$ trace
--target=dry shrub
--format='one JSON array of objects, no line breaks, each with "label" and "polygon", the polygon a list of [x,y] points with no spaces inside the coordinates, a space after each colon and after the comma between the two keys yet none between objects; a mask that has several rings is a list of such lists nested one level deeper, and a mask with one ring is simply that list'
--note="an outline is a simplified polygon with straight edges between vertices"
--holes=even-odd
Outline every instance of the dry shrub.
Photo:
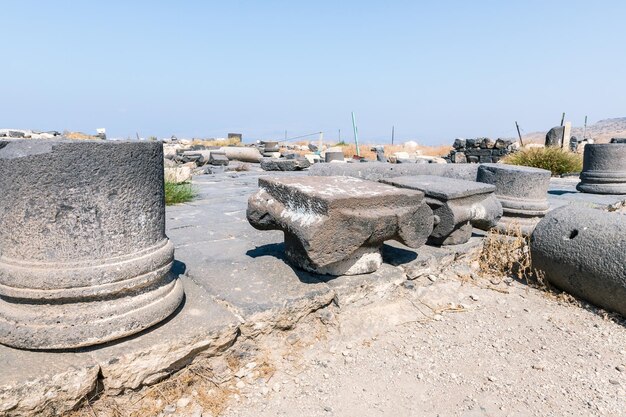
[{"label": "dry shrub", "polygon": [[529,148],[523,149],[515,153],[509,155],[502,160],[503,163],[514,165],[520,165],[545,169],[551,171],[553,175],[560,175],[568,173],[579,172],[582,170],[582,156],[578,154],[564,151],[560,148],[552,147],[546,147],[544,148]]},{"label": "dry shrub", "polygon": [[212,139],[208,140],[202,139],[193,139],[191,143],[192,145],[209,146],[236,146],[242,143],[236,138],[231,138],[229,139]]},{"label": "dry shrub", "polygon": [[500,277],[504,276],[508,276],[527,281],[530,275],[531,269],[531,258],[528,237],[524,236],[519,225],[514,224],[504,232],[500,232],[493,229],[490,230],[484,240],[482,249],[478,259],[480,270],[483,274]]},{"label": "dry shrub", "polygon": [[525,282],[528,286],[542,290],[546,296],[561,302],[580,305],[579,301],[574,297],[553,287],[547,280],[543,271],[533,268],[530,247],[530,238],[523,235],[519,225],[514,224],[505,231],[501,232],[494,229],[490,230],[484,240],[482,249],[478,256],[478,264],[482,275],[496,277],[510,277]]}]

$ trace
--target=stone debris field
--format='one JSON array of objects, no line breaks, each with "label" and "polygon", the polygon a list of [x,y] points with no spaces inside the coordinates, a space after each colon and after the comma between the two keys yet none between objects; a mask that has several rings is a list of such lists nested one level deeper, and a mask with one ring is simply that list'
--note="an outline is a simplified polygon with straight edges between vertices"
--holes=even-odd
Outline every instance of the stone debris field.
[{"label": "stone debris field", "polygon": [[[277,142],[207,147],[147,141],[68,140],[52,133],[20,134],[10,131],[0,142],[0,416],[230,416],[457,416],[461,417],[530,416],[626,416],[626,143],[585,144],[581,176],[553,177],[547,170],[501,163],[499,158],[517,149],[513,141],[458,140],[447,158],[395,155],[388,163],[382,148],[375,148],[377,161],[346,160],[342,152],[329,148],[320,154],[317,144],[283,153]],[[197,196],[191,201],[166,207],[164,183],[190,184]]]}]

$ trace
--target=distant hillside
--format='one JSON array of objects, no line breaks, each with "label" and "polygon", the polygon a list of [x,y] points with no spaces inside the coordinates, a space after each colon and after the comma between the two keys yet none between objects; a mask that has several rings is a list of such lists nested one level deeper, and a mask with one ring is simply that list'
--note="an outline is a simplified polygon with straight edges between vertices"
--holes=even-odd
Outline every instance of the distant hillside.
[{"label": "distant hillside", "polygon": [[[586,137],[590,137],[594,139],[596,143],[608,143],[612,137],[626,137],[626,117],[619,117],[621,118],[604,119],[587,126]],[[527,133],[522,136],[524,143],[544,143],[547,131]],[[582,139],[583,133],[583,127],[574,127],[573,125],[571,135]]]}]

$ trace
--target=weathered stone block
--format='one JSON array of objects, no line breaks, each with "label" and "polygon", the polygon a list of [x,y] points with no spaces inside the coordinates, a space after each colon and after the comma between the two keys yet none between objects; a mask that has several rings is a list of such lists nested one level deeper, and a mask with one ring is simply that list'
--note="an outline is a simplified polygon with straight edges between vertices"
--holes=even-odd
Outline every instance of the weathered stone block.
[{"label": "weathered stone block", "polygon": [[613,213],[581,206],[568,205],[549,212],[539,223],[532,234],[530,245],[533,267],[544,272],[547,280],[557,287],[606,309],[626,315],[626,215],[619,213]]},{"label": "weathered stone block", "polygon": [[183,299],[183,288],[170,272],[174,250],[164,233],[165,221],[162,144],[158,142],[112,142],[96,141],[16,140],[0,142],[0,287],[0,343],[24,349],[62,349],[93,345],[133,334],[160,322],[174,312]]},{"label": "weathered stone block", "polygon": [[539,220],[547,213],[549,206],[547,199],[547,193],[551,175],[550,171],[530,167],[499,164],[483,164],[478,167],[477,181],[495,185],[496,189],[495,194],[502,205],[503,215],[495,228],[503,232],[516,225],[520,227],[523,234],[530,235]]},{"label": "weathered stone block", "polygon": [[226,156],[225,153],[216,151],[210,151],[210,153],[208,161],[209,164],[214,165],[226,166],[229,164],[229,160]]},{"label": "weathered stone block", "polygon": [[554,127],[550,129],[546,135],[545,142],[545,147],[561,147],[563,139],[565,126],[559,126],[558,127]]},{"label": "weathered stone block", "polygon": [[612,138],[610,141],[610,143],[615,143],[626,144],[626,138]]},{"label": "weathered stone block", "polygon": [[261,158],[261,168],[266,171],[293,171],[300,170],[310,167],[310,162],[306,158],[290,159],[283,158],[279,159],[275,158]]},{"label": "weathered stone block", "polygon": [[448,245],[466,243],[471,237],[473,225],[485,230],[496,226],[502,215],[502,206],[494,195],[495,187],[494,185],[435,176],[421,175],[417,176],[405,176],[382,180],[382,182],[402,188],[418,190],[425,194],[425,200],[432,210],[435,217],[434,228],[429,238],[429,243],[440,245]]},{"label": "weathered stone block", "polygon": [[416,249],[425,243],[433,228],[433,212],[424,201],[422,191],[404,190],[388,185],[347,177],[308,177],[259,178],[259,192],[251,196],[248,202],[247,218],[251,225],[260,230],[283,230],[285,237],[285,253],[289,262],[302,269],[322,274],[337,275],[351,275],[375,271],[382,264],[381,247],[385,240],[394,239]]},{"label": "weathered stone block", "polygon": [[344,155],[342,151],[329,151],[325,152],[325,162],[329,162],[336,161],[344,162]]},{"label": "weathered stone block", "polygon": [[467,159],[465,153],[461,152],[455,152],[453,155],[453,162],[456,163],[467,163]]},{"label": "weathered stone block", "polygon": [[465,148],[466,144],[466,139],[456,138],[453,144],[454,149],[461,149]]},{"label": "weathered stone block", "polygon": [[626,194],[626,143],[611,143],[609,144],[589,144],[585,146],[583,160],[583,169],[580,175],[581,182],[577,186],[577,190],[582,192],[598,194]]}]

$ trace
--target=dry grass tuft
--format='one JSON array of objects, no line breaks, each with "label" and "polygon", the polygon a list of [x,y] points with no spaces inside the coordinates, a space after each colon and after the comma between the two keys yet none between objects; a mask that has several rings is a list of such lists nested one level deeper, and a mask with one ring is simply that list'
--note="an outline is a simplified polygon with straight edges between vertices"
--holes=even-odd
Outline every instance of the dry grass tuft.
[{"label": "dry grass tuft", "polygon": [[502,162],[506,164],[527,166],[545,169],[551,171],[553,175],[560,175],[568,173],[580,172],[582,169],[582,155],[565,151],[560,148],[552,147],[547,147],[543,148],[531,148],[523,149],[504,158]]},{"label": "dry grass tuft", "polygon": [[214,139],[210,140],[200,139],[193,139],[190,145],[211,146],[237,146],[242,144],[238,139],[234,138],[228,139]]},{"label": "dry grass tuft", "polygon": [[516,278],[527,282],[532,270],[529,242],[529,237],[523,236],[520,225],[514,225],[504,232],[499,232],[494,229],[490,230],[484,240],[482,249],[478,257],[479,266],[481,273],[490,276],[503,277],[503,276]]}]

